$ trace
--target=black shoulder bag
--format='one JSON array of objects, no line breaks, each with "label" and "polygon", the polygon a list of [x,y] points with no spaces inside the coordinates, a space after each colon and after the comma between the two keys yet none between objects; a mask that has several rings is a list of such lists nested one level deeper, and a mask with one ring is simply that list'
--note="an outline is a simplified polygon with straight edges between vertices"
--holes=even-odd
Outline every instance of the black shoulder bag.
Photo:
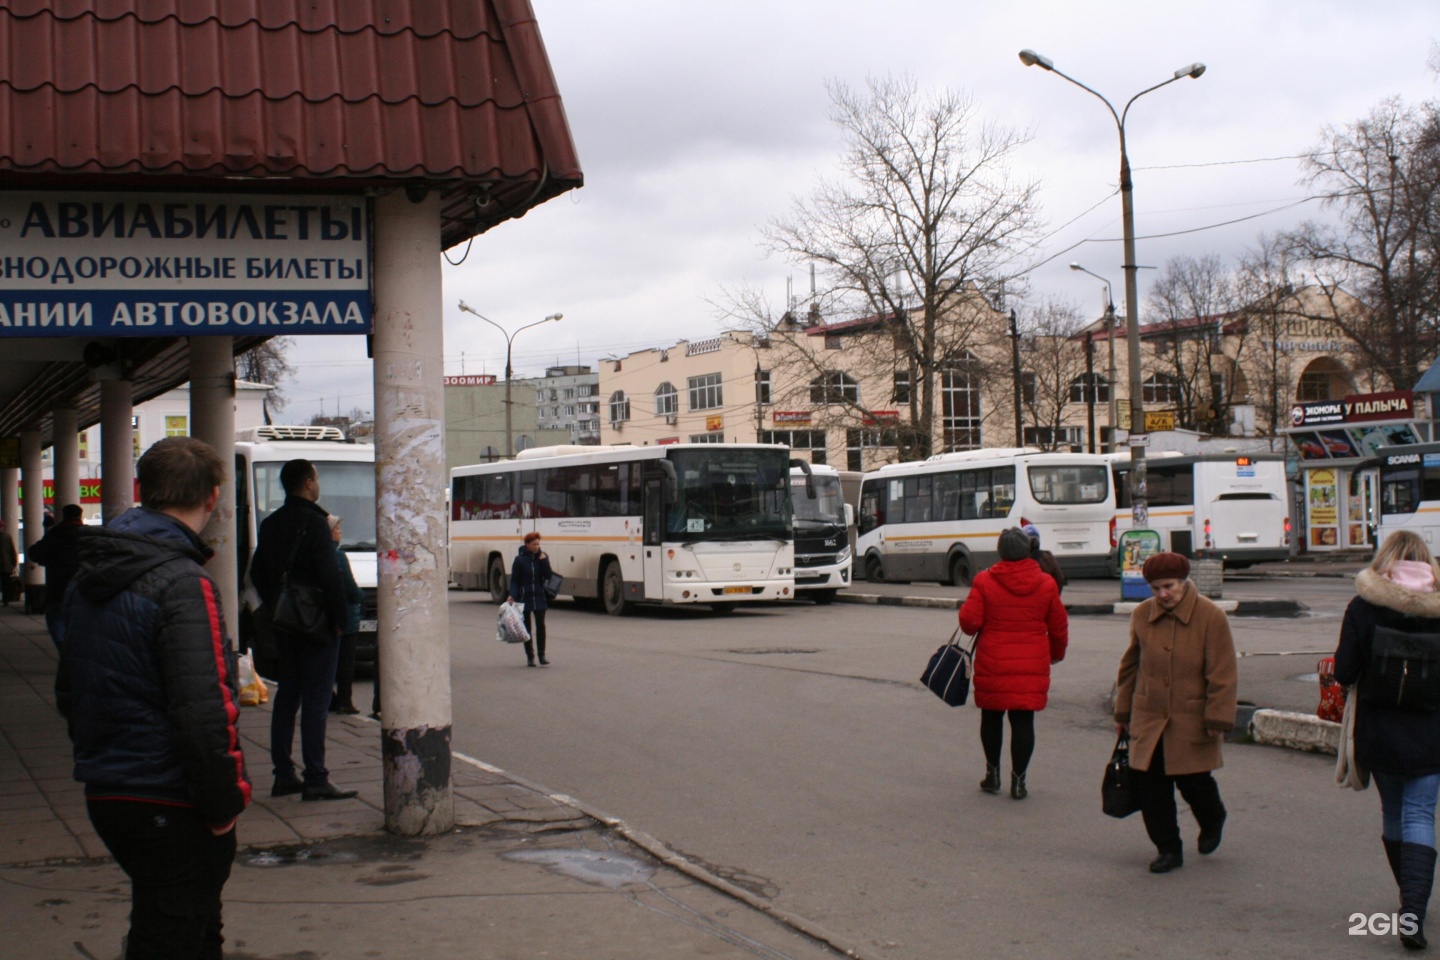
[{"label": "black shoulder bag", "polygon": [[1440,634],[1407,632],[1377,625],[1371,639],[1371,654],[1358,683],[1360,701],[1362,705],[1396,708],[1417,712],[1433,712],[1440,708]]},{"label": "black shoulder bag", "polygon": [[305,641],[316,646],[327,646],[335,641],[321,589],[314,585],[296,582],[293,576],[295,560],[307,534],[303,531],[291,552],[282,581],[282,588],[271,619],[273,630],[286,638]]}]

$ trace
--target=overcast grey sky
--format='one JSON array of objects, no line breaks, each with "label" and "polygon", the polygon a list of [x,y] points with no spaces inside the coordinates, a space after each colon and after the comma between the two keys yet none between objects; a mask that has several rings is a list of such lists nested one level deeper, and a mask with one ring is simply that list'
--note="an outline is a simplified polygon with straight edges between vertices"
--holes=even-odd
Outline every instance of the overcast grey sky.
[{"label": "overcast grey sky", "polygon": [[[1236,256],[1262,232],[1273,233],[1325,214],[1300,183],[1297,156],[1315,145],[1322,127],[1353,122],[1386,96],[1414,101],[1440,96],[1426,61],[1440,32],[1435,0],[1260,0],[960,3],[949,0],[736,0],[721,5],[666,0],[532,0],[577,144],[586,185],[476,239],[463,264],[445,267],[446,373],[504,373],[504,341],[494,329],[456,308],[461,299],[510,330],[559,311],[565,320],[522,333],[515,341],[516,376],[541,374],[544,368],[715,333],[721,326],[711,302],[724,286],[757,285],[779,306],[791,276],[799,293],[808,289],[807,268],[764,256],[759,229],[836,168],[839,133],[828,120],[827,79],[862,86],[867,75],[909,73],[925,88],[953,87],[972,94],[979,115],[1028,132],[1032,139],[1014,155],[1013,175],[1038,181],[1046,228],[1029,277],[1034,295],[1063,297],[1098,315],[1101,284],[1066,267],[1073,260],[1110,279],[1123,310],[1117,132],[1104,104],[1058,77],[1020,64],[1018,50],[1031,47],[1117,104],[1196,60],[1208,65],[1203,78],[1181,80],[1136,102],[1125,125],[1135,182],[1138,262],[1155,266],[1179,254]],[[373,405],[363,337],[313,337],[296,345],[286,422]]]}]

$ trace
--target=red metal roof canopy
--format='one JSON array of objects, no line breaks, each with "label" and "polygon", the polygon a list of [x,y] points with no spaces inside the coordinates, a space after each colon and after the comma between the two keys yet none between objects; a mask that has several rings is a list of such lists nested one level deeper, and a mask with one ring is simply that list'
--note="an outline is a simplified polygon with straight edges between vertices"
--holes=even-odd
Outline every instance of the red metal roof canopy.
[{"label": "red metal roof canopy", "polygon": [[576,151],[533,11],[525,0],[0,0],[0,167],[9,186],[63,188],[342,189],[417,183],[442,190],[443,246],[450,247],[583,182]]}]

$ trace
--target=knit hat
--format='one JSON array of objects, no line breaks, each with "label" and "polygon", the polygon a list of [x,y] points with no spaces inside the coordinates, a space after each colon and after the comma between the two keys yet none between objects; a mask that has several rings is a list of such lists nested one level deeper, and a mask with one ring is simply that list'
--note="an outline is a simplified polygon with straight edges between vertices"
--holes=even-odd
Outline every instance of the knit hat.
[{"label": "knit hat", "polygon": [[1190,570],[1189,560],[1181,554],[1170,552],[1160,552],[1149,557],[1144,564],[1142,570],[1144,578],[1149,584],[1159,580],[1184,580],[1188,578]]},{"label": "knit hat", "polygon": [[1038,547],[1041,539],[1040,534],[1033,524],[1027,523],[1020,528]]},{"label": "knit hat", "polygon": [[997,548],[1001,561],[1018,561],[1030,557],[1030,538],[1018,528],[1012,527],[1003,531],[998,538]]}]

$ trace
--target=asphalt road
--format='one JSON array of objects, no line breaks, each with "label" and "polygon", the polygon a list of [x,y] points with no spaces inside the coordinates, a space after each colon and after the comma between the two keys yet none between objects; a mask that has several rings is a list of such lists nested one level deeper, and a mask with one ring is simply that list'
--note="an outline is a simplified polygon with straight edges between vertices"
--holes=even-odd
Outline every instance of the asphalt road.
[{"label": "asphalt road", "polygon": [[[830,930],[869,958],[1012,957],[1310,957],[1395,951],[1393,938],[1347,935],[1353,913],[1392,912],[1396,897],[1379,844],[1378,798],[1335,788],[1332,758],[1230,744],[1219,780],[1231,816],[1221,851],[1202,859],[1193,849],[1194,822],[1181,812],[1189,849],[1184,869],[1158,878],[1145,871],[1153,853],[1138,818],[1108,820],[1099,811],[1099,780],[1114,737],[1104,706],[1126,635],[1122,617],[1075,618],[1069,657],[1055,671],[1050,707],[1037,721],[1038,744],[1026,802],[982,794],[977,710],[947,708],[915,682],[927,658],[953,627],[952,611],[850,605],[749,608],[726,618],[688,609],[650,611],[619,619],[562,605],[550,615],[550,668],[526,669],[522,651],[494,641],[494,608],[477,594],[453,594],[452,607],[454,747],[612,813],[734,881]],[[1270,596],[1312,596],[1315,615],[1299,620],[1234,621],[1241,660],[1241,697],[1264,705],[1314,709],[1315,686],[1291,678],[1314,669],[1313,655],[1333,648],[1348,581],[1279,582]]]}]

